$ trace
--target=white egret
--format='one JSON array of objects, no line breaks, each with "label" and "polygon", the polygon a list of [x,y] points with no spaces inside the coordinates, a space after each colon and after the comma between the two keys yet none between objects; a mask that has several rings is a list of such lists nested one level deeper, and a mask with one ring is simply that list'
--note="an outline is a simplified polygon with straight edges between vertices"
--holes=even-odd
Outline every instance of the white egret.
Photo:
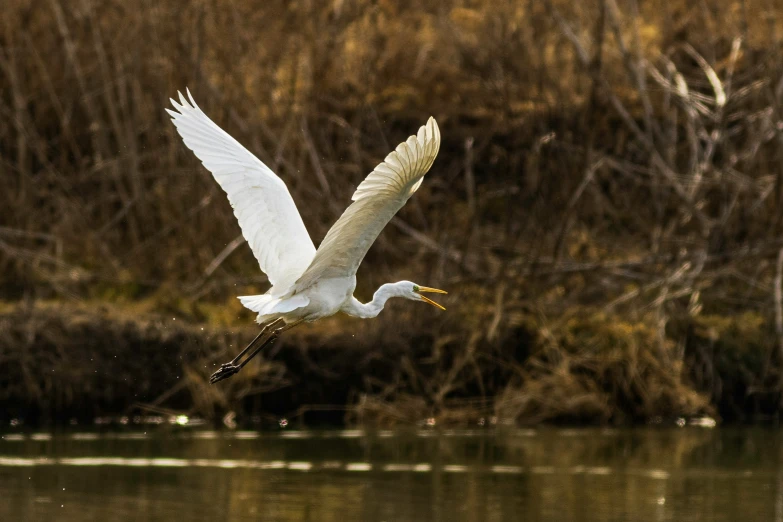
[{"label": "white egret", "polygon": [[261,161],[211,120],[194,102],[187,90],[188,100],[179,92],[179,103],[171,99],[175,111],[167,109],[186,146],[194,152],[227,194],[244,236],[272,286],[265,294],[239,297],[243,305],[258,314],[256,321],[262,325],[262,331],[240,354],[213,374],[209,382],[215,383],[236,373],[265,346],[274,341],[280,333],[303,322],[311,322],[341,312],[358,318],[373,318],[379,314],[389,298],[400,297],[423,302],[445,309],[422,294],[426,292],[446,294],[443,290],[423,286],[407,281],[385,284],[376,291],[371,302],[364,304],[352,296],[356,285],[356,272],[365,255],[384,227],[417,189],[434,161],[440,147],[440,132],[433,118],[386,157],[357,188],[352,197],[353,202],[331,228],[316,251],[285,183]]}]

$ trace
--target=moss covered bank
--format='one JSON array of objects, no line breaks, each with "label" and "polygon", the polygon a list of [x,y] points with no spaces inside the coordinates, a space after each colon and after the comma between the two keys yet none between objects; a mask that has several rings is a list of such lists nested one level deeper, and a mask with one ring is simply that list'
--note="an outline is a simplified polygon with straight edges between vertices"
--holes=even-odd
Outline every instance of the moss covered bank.
[{"label": "moss covered bank", "polygon": [[553,321],[522,313],[513,326],[493,340],[457,327],[448,335],[429,332],[401,312],[374,323],[337,318],[293,331],[234,378],[210,387],[208,375],[256,333],[252,326],[238,328],[194,322],[184,315],[129,312],[125,306],[5,305],[0,316],[0,423],[20,418],[27,423],[91,422],[95,417],[156,413],[187,414],[218,422],[231,411],[239,422],[277,422],[279,418],[298,419],[306,423],[357,424],[380,426],[418,423],[430,418],[445,425],[471,425],[484,422],[540,423],[545,422],[596,423],[667,422],[679,417],[710,415],[729,421],[749,421],[776,415],[780,394],[773,329],[763,318],[750,314],[733,317],[698,317],[667,326],[665,338],[652,319],[630,320],[586,310]]}]

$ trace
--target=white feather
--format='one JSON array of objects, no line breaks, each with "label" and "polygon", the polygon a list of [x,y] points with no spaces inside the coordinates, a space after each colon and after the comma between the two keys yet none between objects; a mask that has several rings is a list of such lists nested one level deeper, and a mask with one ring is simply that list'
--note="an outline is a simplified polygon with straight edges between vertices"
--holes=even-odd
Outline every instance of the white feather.
[{"label": "white feather", "polygon": [[418,188],[437,155],[440,145],[440,133],[434,118],[429,118],[428,123],[420,128],[416,136],[411,136],[391,153],[365,179],[357,188],[352,198],[353,202],[331,228],[318,249],[312,262],[304,273],[296,282],[293,292],[300,292],[322,279],[353,276],[357,270],[367,252],[385,226]]},{"label": "white feather", "polygon": [[216,180],[227,194],[242,231],[262,269],[274,287],[269,291],[274,295],[285,293],[302,274],[314,258],[316,251],[294,202],[284,182],[262,162],[203,113],[193,100],[188,90],[188,101],[179,93],[180,103],[170,100],[176,111],[167,110],[185,143],[211,172]]},{"label": "white feather", "polygon": [[242,296],[237,297],[245,307],[259,314],[258,317],[259,322],[263,322],[262,317],[271,315],[287,313],[306,306],[309,304],[310,300],[307,296],[301,294],[281,299],[268,294],[262,295]]}]

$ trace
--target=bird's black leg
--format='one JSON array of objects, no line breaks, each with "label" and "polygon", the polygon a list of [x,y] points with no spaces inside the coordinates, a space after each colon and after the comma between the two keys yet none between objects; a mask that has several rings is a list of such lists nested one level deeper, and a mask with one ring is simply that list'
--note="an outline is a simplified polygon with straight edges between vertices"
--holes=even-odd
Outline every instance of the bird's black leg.
[{"label": "bird's black leg", "polygon": [[[261,338],[272,328],[280,323],[283,319],[277,319],[263,326],[260,333],[230,362],[222,364],[220,368],[210,377],[210,383],[213,384],[219,381],[227,378],[238,372],[244,365],[244,364],[258,353],[258,349],[241,364],[239,364],[240,359],[250,350],[254,347]],[[261,346],[267,345],[265,341]]]},{"label": "bird's black leg", "polygon": [[248,356],[243,362],[238,365],[240,369],[256,355],[262,350],[276,341],[280,333],[289,329],[299,324],[302,320],[287,324],[283,326],[276,328],[269,337]]},{"label": "bird's black leg", "polygon": [[264,325],[260,332],[233,360],[228,363],[224,363],[223,366],[236,365],[239,361],[253,346],[269,329],[274,327],[283,321],[282,319],[277,319],[273,321]]}]

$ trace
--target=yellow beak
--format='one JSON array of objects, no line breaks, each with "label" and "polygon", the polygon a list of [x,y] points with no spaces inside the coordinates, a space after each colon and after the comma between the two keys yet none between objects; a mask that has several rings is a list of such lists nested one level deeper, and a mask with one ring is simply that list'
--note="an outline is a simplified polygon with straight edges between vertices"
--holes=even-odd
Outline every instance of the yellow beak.
[{"label": "yellow beak", "polygon": [[423,301],[436,307],[442,310],[447,310],[443,306],[424,296],[420,294],[426,292],[432,293],[447,294],[448,292],[438,289],[427,287],[419,286],[418,291]]}]

